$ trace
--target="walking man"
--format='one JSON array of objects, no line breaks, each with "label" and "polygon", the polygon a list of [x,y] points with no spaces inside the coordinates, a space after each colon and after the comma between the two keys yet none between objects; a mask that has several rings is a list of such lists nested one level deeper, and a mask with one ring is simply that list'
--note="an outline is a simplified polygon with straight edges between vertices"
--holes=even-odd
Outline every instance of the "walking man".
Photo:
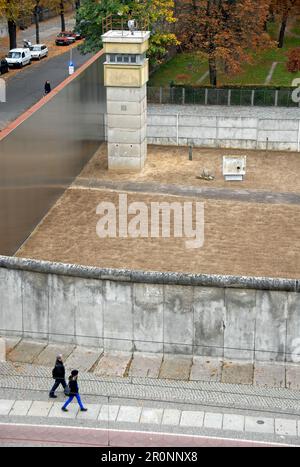
[{"label": "walking man", "polygon": [[65,379],[65,369],[62,358],[62,354],[58,354],[56,361],[54,369],[53,367],[52,375],[55,380],[55,382],[51,390],[50,389],[49,397],[52,398],[56,398],[58,397],[54,394],[59,385],[61,384],[63,386],[64,390],[67,386]]},{"label": "walking man", "polygon": [[65,403],[62,408],[62,411],[67,412],[67,407],[72,401],[75,396],[76,398],[78,403],[81,411],[87,411],[87,408],[84,408],[79,393],[79,389],[77,381],[78,375],[78,370],[73,370],[69,378],[69,382],[70,396],[68,400]]},{"label": "walking man", "polygon": [[44,89],[45,95],[49,94],[51,91],[51,86],[49,81],[47,80],[45,83]]}]

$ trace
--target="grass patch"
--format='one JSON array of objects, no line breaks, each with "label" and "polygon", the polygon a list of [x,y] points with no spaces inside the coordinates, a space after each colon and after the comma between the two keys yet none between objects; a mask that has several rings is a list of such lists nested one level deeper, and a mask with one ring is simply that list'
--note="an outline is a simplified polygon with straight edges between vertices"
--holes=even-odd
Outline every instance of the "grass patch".
[{"label": "grass patch", "polygon": [[[290,73],[286,68],[287,56],[288,50],[300,46],[300,39],[286,35],[284,47],[281,49],[275,46],[252,54],[252,63],[243,64],[241,72],[235,75],[228,75],[219,71],[218,79],[219,85],[264,85],[271,68],[273,62],[278,62],[277,66],[269,85],[276,86],[289,86],[294,78],[299,77],[299,74]],[[204,86],[209,84],[209,77],[200,83],[198,82],[208,69],[208,62],[202,56],[195,53],[182,53],[177,55],[167,63],[161,66],[150,78],[149,85],[154,87],[159,86],[168,87],[173,80],[176,84],[191,85],[195,85],[200,84]],[[278,37],[278,25],[272,23],[269,27],[269,33],[275,41]],[[298,31],[300,36],[300,21],[293,25],[293,32]]]}]

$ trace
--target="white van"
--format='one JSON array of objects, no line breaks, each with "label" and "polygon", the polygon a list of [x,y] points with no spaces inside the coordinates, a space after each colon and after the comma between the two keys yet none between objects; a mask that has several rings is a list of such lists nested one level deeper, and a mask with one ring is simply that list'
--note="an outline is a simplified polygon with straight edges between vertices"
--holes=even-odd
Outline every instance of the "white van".
[{"label": "white van", "polygon": [[22,67],[31,63],[31,56],[30,49],[26,48],[18,48],[10,50],[6,59],[9,66],[10,67],[17,67],[22,68]]}]

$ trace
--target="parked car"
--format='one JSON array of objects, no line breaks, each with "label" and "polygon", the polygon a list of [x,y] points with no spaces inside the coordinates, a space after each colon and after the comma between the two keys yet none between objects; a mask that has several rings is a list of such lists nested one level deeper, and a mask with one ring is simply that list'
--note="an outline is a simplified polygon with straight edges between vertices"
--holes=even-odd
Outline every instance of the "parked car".
[{"label": "parked car", "polygon": [[81,40],[83,37],[81,33],[74,31],[73,30],[72,34],[75,38],[75,40]]},{"label": "parked car", "polygon": [[0,61],[0,75],[7,73],[9,71],[9,67],[6,59],[5,58],[1,58]]},{"label": "parked car", "polygon": [[75,42],[75,37],[70,35],[72,33],[67,32],[63,32],[59,34],[58,33],[56,40],[56,45],[69,45]]},{"label": "parked car", "polygon": [[11,49],[6,58],[7,64],[8,62],[9,67],[17,67],[21,68],[26,65],[31,64],[31,56],[30,49],[24,48]]},{"label": "parked car", "polygon": [[43,58],[48,56],[48,49],[46,45],[44,44],[36,44],[32,46],[31,45],[30,51],[32,60],[33,59],[41,60]]}]

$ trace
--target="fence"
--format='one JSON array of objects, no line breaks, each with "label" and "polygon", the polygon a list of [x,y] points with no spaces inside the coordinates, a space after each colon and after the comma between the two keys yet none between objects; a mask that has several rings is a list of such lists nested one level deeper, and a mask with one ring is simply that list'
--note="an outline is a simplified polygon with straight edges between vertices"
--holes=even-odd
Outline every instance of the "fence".
[{"label": "fence", "polygon": [[174,104],[211,105],[236,106],[258,106],[295,107],[299,107],[299,103],[293,101],[292,96],[294,88],[284,88],[280,89],[264,88],[251,89],[243,88],[196,88],[176,86],[167,88],[159,87],[148,87],[148,103],[157,104]]}]

